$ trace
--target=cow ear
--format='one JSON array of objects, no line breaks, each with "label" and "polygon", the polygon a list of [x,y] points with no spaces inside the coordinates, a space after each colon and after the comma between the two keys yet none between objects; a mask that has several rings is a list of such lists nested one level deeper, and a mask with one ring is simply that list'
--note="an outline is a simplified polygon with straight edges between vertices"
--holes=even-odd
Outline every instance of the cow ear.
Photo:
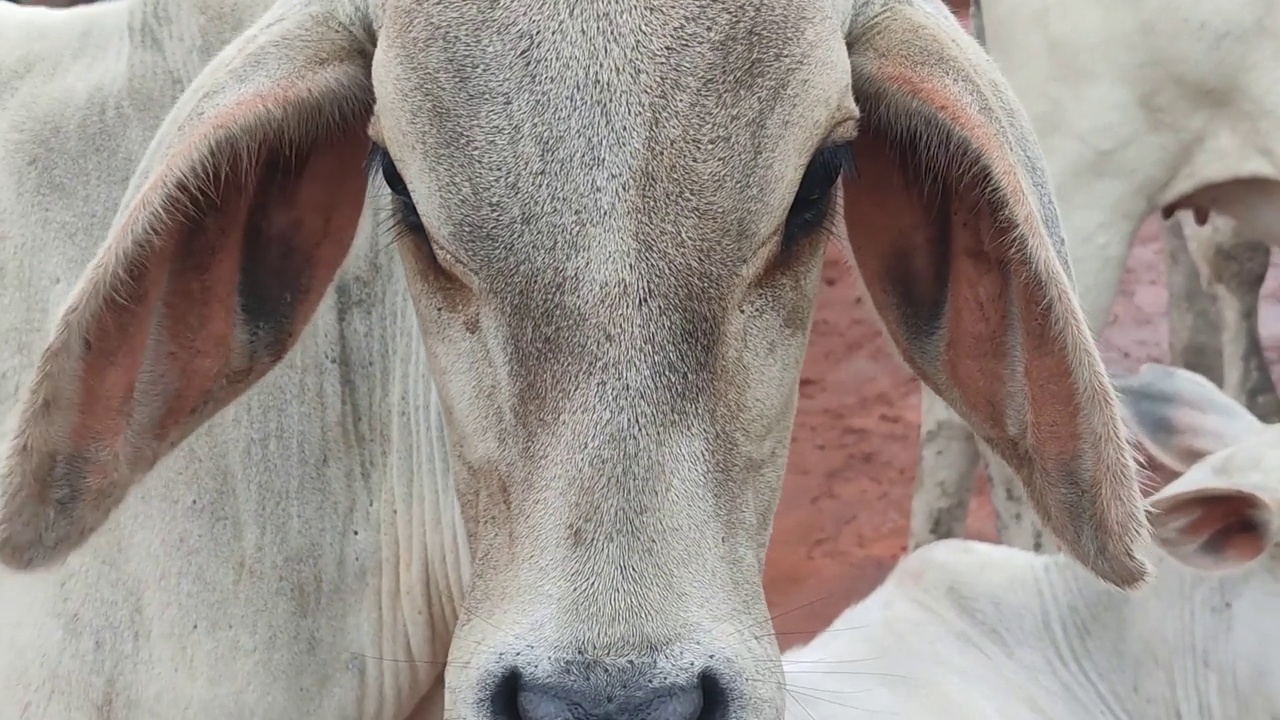
[{"label": "cow ear", "polygon": [[1190,370],[1156,363],[1147,363],[1135,375],[1115,375],[1114,382],[1121,399],[1126,421],[1144,447],[1161,463],[1180,472],[1186,472],[1202,458],[1237,444],[1266,426],[1242,405],[1228,396],[1208,379]]},{"label": "cow ear", "polygon": [[366,192],[364,165],[370,145],[366,132],[373,101],[368,69],[373,50],[322,9],[282,2],[216,57],[179,99],[145,154],[103,245],[66,304],[17,409],[0,479],[0,560],[16,569],[43,566],[61,559],[95,532],[134,484],[183,439],[276,366],[299,338],[352,244]]},{"label": "cow ear", "polygon": [[1148,362],[1134,375],[1116,375],[1114,381],[1124,407],[1126,420],[1144,447],[1160,462],[1184,474],[1149,499],[1156,542],[1175,560],[1200,571],[1219,571],[1240,568],[1259,558],[1272,544],[1276,530],[1275,493],[1267,484],[1253,481],[1258,464],[1229,457],[1201,462],[1210,456],[1240,446],[1267,426],[1206,378],[1188,369]]},{"label": "cow ear", "polygon": [[1272,503],[1261,494],[1252,490],[1225,483],[1204,485],[1187,489],[1171,486],[1151,499],[1151,515],[1156,541],[1172,558],[1194,569],[1210,572],[1240,569],[1259,558],[1270,548],[1276,537],[1276,511]]},{"label": "cow ear", "polygon": [[852,255],[888,333],[912,371],[971,424],[976,433],[1019,474],[1032,504],[1067,552],[1106,581],[1121,587],[1137,587],[1151,571],[1141,552],[1148,538],[1134,456],[1123,431],[1118,404],[1075,295],[1065,244],[1040,149],[1022,109],[988,57],[939,2],[898,0],[873,15],[852,19],[847,35],[853,92],[862,114],[862,126],[854,145],[858,174],[845,180],[845,216]]}]

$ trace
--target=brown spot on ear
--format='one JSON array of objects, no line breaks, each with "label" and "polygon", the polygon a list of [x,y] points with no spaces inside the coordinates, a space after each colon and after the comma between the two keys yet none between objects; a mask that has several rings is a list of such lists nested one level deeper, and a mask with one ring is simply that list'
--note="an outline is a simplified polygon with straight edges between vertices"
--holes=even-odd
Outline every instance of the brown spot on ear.
[{"label": "brown spot on ear", "polygon": [[71,445],[80,460],[56,459],[58,495],[69,501],[99,492],[98,485],[117,474],[110,464],[149,465],[155,459],[122,457],[131,448],[146,447],[152,455],[162,454],[185,437],[193,425],[266,373],[293,345],[347,253],[363,205],[365,180],[360,168],[369,141],[355,132],[317,140],[309,155],[292,158],[273,148],[260,152],[255,168],[227,167],[210,184],[218,194],[185,198],[193,211],[163,228],[130,260],[137,268],[119,291],[108,295],[82,343],[84,363],[79,374],[79,412],[71,429]]},{"label": "brown spot on ear", "polygon": [[[845,175],[843,199],[847,234],[859,270],[878,311],[891,319],[886,328],[893,337],[912,351],[906,362],[914,365],[917,358],[933,364],[938,362],[934,337],[941,331],[947,300],[947,286],[952,256],[948,236],[949,212],[938,218],[938,198],[920,193],[910,178],[910,169],[897,158],[890,156],[883,138],[873,136],[875,130],[868,128],[853,143],[860,170],[857,178]],[[936,366],[912,369],[935,377],[941,368]]]},{"label": "brown spot on ear", "polygon": [[[1021,476],[1031,501],[1065,549],[1109,583],[1126,588],[1142,583],[1150,569],[1139,553],[1145,529],[1131,452],[1124,440],[1111,392],[1078,303],[1072,298],[1069,266],[1052,197],[1032,131],[998,74],[956,27],[907,2],[852,30],[848,39],[852,87],[863,113],[863,131],[857,142],[864,177],[850,185],[849,215],[854,256],[877,310],[907,364]],[[932,281],[927,273],[901,271],[902,251],[886,249],[906,244],[912,251],[936,255],[938,248],[924,237],[940,222],[938,194],[949,194],[953,218],[946,236],[951,249],[945,283]],[[930,307],[912,279],[945,298],[943,336],[930,337],[908,323],[899,306]],[[910,159],[930,182],[906,183],[900,164],[878,160],[892,154]]]},{"label": "brown spot on ear", "polygon": [[[933,338],[942,331],[948,300],[949,277],[952,270],[952,253],[951,240],[953,216],[950,191],[933,194],[936,199],[927,211],[931,226],[920,236],[924,242],[925,248],[913,247],[910,242],[893,243],[889,251],[896,256],[887,268],[892,281],[904,290],[899,297],[899,309],[901,320],[910,333],[921,338]],[[910,184],[916,185],[921,181],[907,177]]]},{"label": "brown spot on ear", "polygon": [[[1036,316],[1034,309],[1045,307],[1050,301],[1033,280],[1014,285],[1017,307],[1025,309],[1021,318],[1022,340],[1022,370],[1025,380],[1027,433],[1035,439],[1040,467],[1051,478],[1062,478],[1078,473],[1086,477],[1095,476],[1097,468],[1080,468],[1080,441],[1082,434],[1078,425],[1082,412],[1079,402],[1080,389],[1071,381],[1075,376],[1068,354],[1062,350],[1060,342],[1044,313]],[[1027,491],[1042,493],[1041,500],[1050,504],[1052,496],[1039,487],[1031,487]],[[1087,511],[1088,504],[1082,501],[1080,511]],[[1099,493],[1106,493],[1106,487],[1094,488]],[[1103,522],[1101,517],[1093,519],[1099,523]]]},{"label": "brown spot on ear", "polygon": [[980,387],[987,389],[964,396],[975,429],[991,437],[1006,434],[1005,384],[1006,362],[981,362],[976,359],[1006,357],[1011,320],[1007,273],[988,247],[993,230],[990,214],[972,182],[954,184],[928,179],[918,157],[904,153],[892,155],[882,129],[871,125],[854,142],[863,180],[846,179],[845,208],[849,239],[875,308],[889,320],[885,329],[907,350],[904,360],[954,405],[958,399],[946,390],[951,386],[963,390]]},{"label": "brown spot on ear", "polygon": [[1232,493],[1209,496],[1201,495],[1156,505],[1167,517],[1159,518],[1157,523],[1162,539],[1182,538],[1199,545],[1204,552],[1216,555],[1239,551],[1237,544],[1243,544],[1245,549],[1257,550],[1250,558],[1260,554],[1267,534],[1266,529],[1256,515],[1257,499],[1247,494]]},{"label": "brown spot on ear", "polygon": [[[1118,505],[1128,499],[1108,483],[1124,474],[1124,458],[1092,460],[1099,446],[1083,444],[1086,431],[1080,424],[1088,394],[1106,392],[1106,387],[1079,387],[1071,347],[1089,342],[1088,334],[1056,327],[1050,320],[1061,298],[1052,294],[1053,278],[1040,272],[1034,250],[1016,244],[1025,231],[1013,225],[1014,217],[991,201],[990,177],[978,172],[928,173],[927,161],[906,142],[893,143],[873,121],[855,143],[863,177],[846,185],[846,215],[853,252],[871,298],[908,365],[948,403],[959,410],[975,431],[1020,475],[1033,506],[1048,519],[1058,541],[1092,561],[1099,553],[1098,538],[1124,537],[1130,529],[1116,523],[1107,502]],[[1007,168],[1000,164],[992,174],[999,178]]]},{"label": "brown spot on ear", "polygon": [[298,172],[276,151],[265,158],[243,231],[243,255],[239,269],[238,306],[249,357],[262,362],[276,362],[290,346],[295,308],[295,292],[306,292],[309,281],[305,269],[311,261],[310,255],[314,249],[301,234],[304,226],[297,213],[306,211],[292,195],[294,190],[293,176]]},{"label": "brown spot on ear", "polygon": [[965,220],[946,225],[946,241],[954,256],[948,284],[949,299],[945,321],[944,369],[951,383],[965,397],[964,406],[974,415],[970,421],[977,431],[989,437],[1002,437],[1008,434],[1007,374],[1019,370],[1009,362],[1010,340],[1015,315],[1007,267],[992,254],[990,245],[997,230],[991,220],[989,208],[979,199],[978,188],[969,180],[941,190],[951,194],[957,211]]},{"label": "brown spot on ear", "polygon": [[172,253],[170,246],[158,241],[155,253],[137,262],[143,266],[135,281],[104,297],[102,312],[110,321],[95,324],[88,329],[80,346],[83,363],[80,368],[76,395],[81,411],[74,416],[69,437],[72,448],[88,448],[124,435],[127,424],[127,414],[133,405],[135,389],[151,335],[137,330],[152,326],[152,312],[165,290],[164,270]]},{"label": "brown spot on ear", "polygon": [[89,476],[88,461],[83,455],[72,455],[57,459],[51,473],[51,503],[58,507],[69,509],[74,516],[75,509],[82,503],[87,490],[84,479]]},{"label": "brown spot on ear", "polygon": [[[327,286],[316,288],[311,267],[336,267],[344,256],[333,258],[335,235],[346,229],[346,222],[335,222],[332,213],[316,213],[317,204],[331,201],[326,184],[340,183],[343,179],[326,177],[332,170],[312,156],[292,160],[275,151],[265,157],[243,231],[244,247],[238,288],[240,318],[251,364],[278,362],[293,344],[306,321],[299,322],[299,312],[324,292]],[[313,176],[306,183],[300,180],[309,173]]]},{"label": "brown spot on ear", "polygon": [[1217,571],[1246,565],[1265,553],[1272,541],[1271,508],[1265,501],[1250,492],[1212,488],[1192,491],[1167,497],[1158,497],[1151,502],[1149,513],[1159,544],[1169,553],[1180,561],[1194,568],[1207,571]]},{"label": "brown spot on ear", "polygon": [[[166,130],[156,136],[142,170],[147,172],[117,215],[110,234],[61,313],[20,406],[0,485],[0,561],[13,567],[47,566],[64,558],[101,525],[128,492],[166,453],[270,370],[309,319],[351,245],[364,202],[367,176],[361,171],[370,143],[363,131],[374,105],[367,48],[343,26],[298,16],[299,23],[276,23],[245,39],[244,52],[189,105],[176,109]],[[246,261],[244,244],[251,200],[264,191],[283,204],[269,211],[273,222],[296,226],[296,233],[258,233],[262,238],[310,246],[310,250],[268,255],[272,262]],[[241,324],[241,274],[247,262],[252,273],[280,272],[287,312],[250,311],[268,331],[253,337]],[[302,161],[273,178],[263,176],[272,149]],[[269,303],[262,281],[250,280],[259,309]],[[285,67],[274,62],[282,42],[296,50]],[[311,266],[282,270],[282,256]]]}]

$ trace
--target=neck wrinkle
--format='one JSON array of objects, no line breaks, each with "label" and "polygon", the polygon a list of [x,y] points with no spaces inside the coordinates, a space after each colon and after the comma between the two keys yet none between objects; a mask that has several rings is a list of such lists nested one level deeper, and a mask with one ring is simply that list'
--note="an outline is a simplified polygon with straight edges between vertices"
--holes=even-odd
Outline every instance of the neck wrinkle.
[{"label": "neck wrinkle", "polygon": [[471,558],[451,471],[442,405],[434,384],[420,327],[412,304],[399,253],[376,235],[384,197],[371,195],[354,244],[335,286],[342,354],[342,381],[349,405],[349,432],[360,472],[374,478],[381,488],[381,583],[377,613],[381,632],[379,656],[396,660],[399,670],[383,674],[379,696],[401,707],[411,706],[443,681],[443,672],[470,576]]},{"label": "neck wrinkle", "polygon": [[1188,569],[1154,549],[1148,555],[1154,557],[1159,580],[1152,586],[1126,596],[1105,586],[1081,568],[1047,567],[1039,579],[1042,628],[1052,650],[1047,659],[1070,695],[1087,699],[1087,709],[1100,718],[1115,719],[1181,717],[1236,718],[1236,701],[1240,696],[1241,660],[1233,649],[1233,628],[1224,625],[1224,611],[1232,605],[1247,578],[1212,577]]}]

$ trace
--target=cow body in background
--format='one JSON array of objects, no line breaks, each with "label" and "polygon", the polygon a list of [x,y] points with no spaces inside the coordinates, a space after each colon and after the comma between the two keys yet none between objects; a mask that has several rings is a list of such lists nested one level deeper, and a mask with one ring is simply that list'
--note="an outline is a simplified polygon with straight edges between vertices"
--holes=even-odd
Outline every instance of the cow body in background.
[{"label": "cow body in background", "polygon": [[[1280,404],[1257,335],[1257,298],[1269,263],[1269,247],[1280,244],[1280,134],[1273,119],[1280,116],[1280,95],[1269,69],[1280,62],[1280,47],[1269,39],[1280,34],[1280,6],[1270,0],[1244,0],[1228,7],[1189,1],[1136,0],[1120,6],[1106,0],[971,0],[970,22],[1023,105],[1044,151],[1052,185],[1059,199],[1078,295],[1093,334],[1102,335],[1136,230],[1154,211],[1166,215],[1165,237],[1170,256],[1170,348],[1173,362],[1209,377],[1266,422],[1280,421]],[[920,462],[911,512],[909,550],[941,538],[962,536],[979,459],[985,460],[1001,542],[1028,550],[1051,551],[1058,545],[1032,509],[1012,470],[978,441],[967,425],[929,388],[922,389]]]},{"label": "cow body in background", "polygon": [[1131,425],[1154,456],[1184,474],[1150,498],[1156,539],[1148,551],[1157,571],[1152,584],[1131,594],[1119,593],[1088,575],[1065,557],[970,540],[948,539],[927,545],[905,556],[878,589],[850,608],[807,645],[783,654],[789,692],[788,720],[869,720],[873,718],[985,720],[1133,720],[1270,718],[1280,716],[1280,622],[1273,611],[1280,601],[1280,425],[1265,425],[1201,375],[1170,366],[1146,365],[1137,375],[1117,379]]}]

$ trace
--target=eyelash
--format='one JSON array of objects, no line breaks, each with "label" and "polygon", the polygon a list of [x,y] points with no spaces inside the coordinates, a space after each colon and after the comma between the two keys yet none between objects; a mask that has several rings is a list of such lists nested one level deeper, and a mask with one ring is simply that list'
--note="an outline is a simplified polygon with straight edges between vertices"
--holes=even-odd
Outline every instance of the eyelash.
[{"label": "eyelash", "polygon": [[849,173],[852,178],[857,178],[857,167],[851,147],[848,143],[824,147],[813,156],[798,186],[783,227],[782,244],[785,249],[815,234],[830,217],[832,201],[835,195],[836,184],[844,173]]},{"label": "eyelash", "polygon": [[366,171],[370,178],[379,177],[391,192],[394,206],[398,218],[404,229],[422,237],[426,235],[425,228],[407,186],[388,152],[382,147],[375,144],[367,160]]}]

